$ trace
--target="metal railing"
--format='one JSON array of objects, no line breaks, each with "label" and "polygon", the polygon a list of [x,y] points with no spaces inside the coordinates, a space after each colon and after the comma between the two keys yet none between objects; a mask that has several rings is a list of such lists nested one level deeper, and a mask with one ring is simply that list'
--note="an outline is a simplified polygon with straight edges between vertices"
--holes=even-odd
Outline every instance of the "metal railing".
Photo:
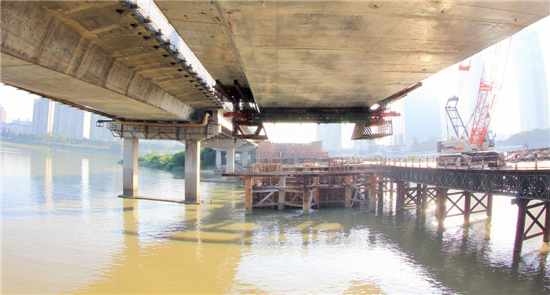
[{"label": "metal railing", "polygon": [[491,194],[507,195],[522,198],[550,200],[550,175],[544,171],[526,170],[528,171],[516,170],[474,170],[430,169],[399,167],[387,167],[394,173],[388,177],[398,180],[430,185],[452,189]]}]

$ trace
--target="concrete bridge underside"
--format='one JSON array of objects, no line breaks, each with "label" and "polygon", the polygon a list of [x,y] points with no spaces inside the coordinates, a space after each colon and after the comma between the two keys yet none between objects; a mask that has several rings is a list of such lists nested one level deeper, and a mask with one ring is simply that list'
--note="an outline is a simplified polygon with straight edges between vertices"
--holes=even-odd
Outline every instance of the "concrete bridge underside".
[{"label": "concrete bridge underside", "polygon": [[371,106],[391,95],[475,54],[550,14],[549,1],[478,1],[474,2],[454,1],[437,2],[433,1],[199,1],[155,1],[178,32],[212,75],[227,85],[237,78],[242,85],[249,85],[260,108],[338,108]]},{"label": "concrete bridge underside", "polygon": [[[224,85],[232,85],[235,79],[244,87],[250,87],[260,108],[331,108],[368,107],[405,88],[492,45],[550,14],[549,1],[516,2],[484,1],[475,2],[389,1],[374,2],[354,1],[154,1],[214,79],[220,79]],[[200,81],[188,71],[139,19],[125,1],[1,1],[1,79],[3,83],[96,109],[124,119],[154,121],[187,121],[200,118],[202,110],[221,109],[220,102],[205,93]],[[125,136],[124,194],[137,194],[137,138]],[[187,140],[189,174],[200,175],[200,140]],[[186,198],[193,202],[199,200],[198,176],[192,179],[194,185],[186,191]]]},{"label": "concrete bridge underside", "polygon": [[197,80],[184,70],[143,24],[134,16],[124,1],[100,1],[96,2],[76,1],[3,1],[1,5],[2,63],[2,82],[14,86],[93,108],[125,119],[179,121],[189,120],[197,109],[218,108],[218,104],[204,94]]}]

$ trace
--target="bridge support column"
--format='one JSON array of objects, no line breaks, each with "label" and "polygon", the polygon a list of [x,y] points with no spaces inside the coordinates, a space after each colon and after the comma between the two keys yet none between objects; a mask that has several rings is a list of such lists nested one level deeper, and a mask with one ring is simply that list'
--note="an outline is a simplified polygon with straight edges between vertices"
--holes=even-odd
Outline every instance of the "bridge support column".
[{"label": "bridge support column", "polygon": [[[543,244],[541,250],[541,254],[547,254],[549,250],[548,247],[548,243],[550,240],[550,201],[533,202],[533,204],[529,204],[530,200],[524,199],[515,199],[514,203],[518,205],[518,215],[514,248],[514,252],[521,252],[523,241],[534,238],[541,235],[543,236]],[[537,233],[531,233],[532,229],[537,227],[542,231]],[[526,216],[530,216],[530,223],[526,224]],[[544,223],[542,220],[544,218]]]},{"label": "bridge support column", "polygon": [[485,224],[486,229],[485,238],[487,240],[491,239],[490,238],[491,225],[492,213],[493,196],[492,194],[488,194],[487,197],[487,205],[486,209],[487,209],[486,215],[487,213],[487,218]]},{"label": "bridge support column", "polygon": [[487,215],[489,218],[489,220],[492,216],[493,197],[493,194],[488,194],[487,197]]},{"label": "bridge support column", "polygon": [[320,207],[320,187],[319,189],[320,181],[320,177],[313,177],[313,185],[315,185],[316,186],[315,191],[313,197],[313,199],[317,206],[317,209],[321,208]]},{"label": "bridge support column", "polygon": [[278,203],[278,209],[281,210],[285,208],[285,198],[286,192],[285,188],[286,184],[286,178],[284,177],[279,177],[279,181],[278,186],[279,184]]},{"label": "bridge support column", "polygon": [[376,212],[377,192],[377,178],[376,174],[373,174],[370,179],[369,201],[369,212]]},{"label": "bridge support column", "polygon": [[305,215],[309,215],[310,213],[311,204],[310,197],[311,192],[309,187],[307,187],[308,183],[308,179],[304,177],[303,182],[303,195],[302,193],[303,199],[303,214]]},{"label": "bridge support column", "polygon": [[218,149],[216,149],[216,168],[220,170],[221,170],[222,166],[222,151]]},{"label": "bridge support column", "polygon": [[525,199],[518,199],[517,198],[516,203],[518,207],[518,212],[516,229],[516,233],[514,247],[514,252],[521,252],[522,248],[523,241],[525,237],[525,232],[524,234],[525,226],[525,221],[527,213],[527,206],[529,202],[529,200]]},{"label": "bridge support column", "polygon": [[124,138],[123,145],[123,196],[130,197],[137,197],[138,181],[138,138]]},{"label": "bridge support column", "polygon": [[345,176],[345,207],[347,208],[351,207],[351,190],[352,190],[351,186],[351,182],[352,182],[351,176]]},{"label": "bridge support column", "polygon": [[427,185],[423,185],[422,187],[421,198],[421,202],[422,212],[425,213],[428,205],[427,197],[428,193],[428,187]]},{"label": "bridge support column", "polygon": [[227,149],[226,150],[226,173],[233,172],[235,172],[235,149],[233,148],[229,148]]},{"label": "bridge support column", "polygon": [[436,211],[439,224],[440,228],[442,228],[446,216],[446,212],[447,208],[446,209],[447,195],[447,189],[445,188],[437,187],[436,190],[436,206],[437,210]]},{"label": "bridge support column", "polygon": [[390,199],[393,199],[394,186],[394,182],[395,181],[391,180],[389,182],[389,193]]},{"label": "bridge support column", "polygon": [[421,208],[422,206],[422,185],[418,183],[417,183],[415,195],[415,202],[417,206],[417,208]]},{"label": "bridge support column", "polygon": [[384,201],[384,179],[383,177],[379,177],[378,182],[378,207],[380,212],[383,211]]},{"label": "bridge support column", "polygon": [[249,177],[248,176],[245,180],[245,215],[249,215],[253,213],[253,192],[252,188],[253,182],[253,178]]},{"label": "bridge support column", "polygon": [[467,225],[469,224],[471,212],[471,199],[472,193],[470,192],[465,192],[464,197],[464,224]]},{"label": "bridge support column", "polygon": [[405,198],[406,190],[405,192],[406,187],[405,182],[401,181],[397,181],[396,186],[397,186],[396,201],[396,211],[403,210],[405,205]]},{"label": "bridge support column", "polygon": [[245,165],[246,166],[248,166],[248,158],[249,154],[248,151],[244,151],[242,152],[241,153],[241,162],[243,170],[244,170]]},{"label": "bridge support column", "polygon": [[200,198],[199,186],[200,182],[200,153],[201,145],[200,141],[190,140],[186,140],[185,143],[186,148],[185,153],[185,201],[194,203],[199,202]]},{"label": "bridge support column", "polygon": [[543,245],[541,251],[543,254],[547,254],[550,249],[550,244],[549,246],[550,240],[550,201],[546,201],[548,202],[545,202],[545,227],[543,233]]}]

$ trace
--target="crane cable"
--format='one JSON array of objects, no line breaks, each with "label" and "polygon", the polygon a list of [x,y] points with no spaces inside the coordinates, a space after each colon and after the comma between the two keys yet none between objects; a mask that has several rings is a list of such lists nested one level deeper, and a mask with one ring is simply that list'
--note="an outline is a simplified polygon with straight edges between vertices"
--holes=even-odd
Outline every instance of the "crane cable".
[{"label": "crane cable", "polygon": [[[457,80],[455,92],[455,96],[459,96],[462,91],[463,88],[466,83],[468,73],[471,66],[471,57],[461,62],[459,66],[459,76]],[[467,66],[466,64],[467,61]]]},{"label": "crane cable", "polygon": [[[464,60],[459,64],[458,69],[458,78],[456,81],[455,89],[454,94],[455,96],[459,97],[466,83],[467,79],[468,73],[471,67],[471,63],[472,57],[469,58]],[[447,139],[449,139],[449,128],[447,120],[446,119],[447,133]],[[461,135],[462,138],[466,132],[467,128],[467,125],[466,125]]]},{"label": "crane cable", "polygon": [[[493,105],[496,104],[496,100],[497,100],[501,90],[505,74],[512,41],[512,37],[499,42],[492,47],[485,50],[484,59],[484,63],[482,71],[482,75],[480,79],[480,83],[484,81],[490,81],[494,89],[496,89],[494,96],[496,96],[493,102]],[[508,41],[508,47],[502,64],[501,58],[503,59],[500,53],[501,47],[506,40]],[[470,117],[465,127],[468,129],[468,127],[472,121],[476,113],[476,109],[478,108],[479,101],[476,100],[476,104],[475,108]],[[494,85],[496,73],[498,72],[502,73],[502,76],[499,85]],[[489,62],[490,69],[488,75],[488,79],[484,77],[485,75],[485,68]],[[492,65],[490,62],[492,62],[486,59],[489,54],[493,54]],[[503,68],[497,71],[497,65],[503,65]],[[474,130],[471,130],[471,135]]]}]

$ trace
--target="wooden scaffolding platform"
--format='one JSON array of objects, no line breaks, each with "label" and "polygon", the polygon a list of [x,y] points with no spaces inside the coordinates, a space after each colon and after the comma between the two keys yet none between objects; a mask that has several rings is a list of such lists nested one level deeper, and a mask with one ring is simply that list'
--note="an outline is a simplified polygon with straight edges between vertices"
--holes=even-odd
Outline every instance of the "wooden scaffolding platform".
[{"label": "wooden scaffolding platform", "polygon": [[245,206],[246,214],[252,214],[254,208],[302,208],[304,214],[309,214],[310,208],[347,207],[363,203],[376,204],[377,195],[376,190],[386,171],[378,169],[373,171],[368,164],[358,164],[359,160],[347,158],[346,160],[340,159],[329,159],[329,165],[318,166],[286,165],[274,161],[265,163],[253,163],[253,172],[238,172],[222,174],[228,177],[238,177],[245,182]]}]

